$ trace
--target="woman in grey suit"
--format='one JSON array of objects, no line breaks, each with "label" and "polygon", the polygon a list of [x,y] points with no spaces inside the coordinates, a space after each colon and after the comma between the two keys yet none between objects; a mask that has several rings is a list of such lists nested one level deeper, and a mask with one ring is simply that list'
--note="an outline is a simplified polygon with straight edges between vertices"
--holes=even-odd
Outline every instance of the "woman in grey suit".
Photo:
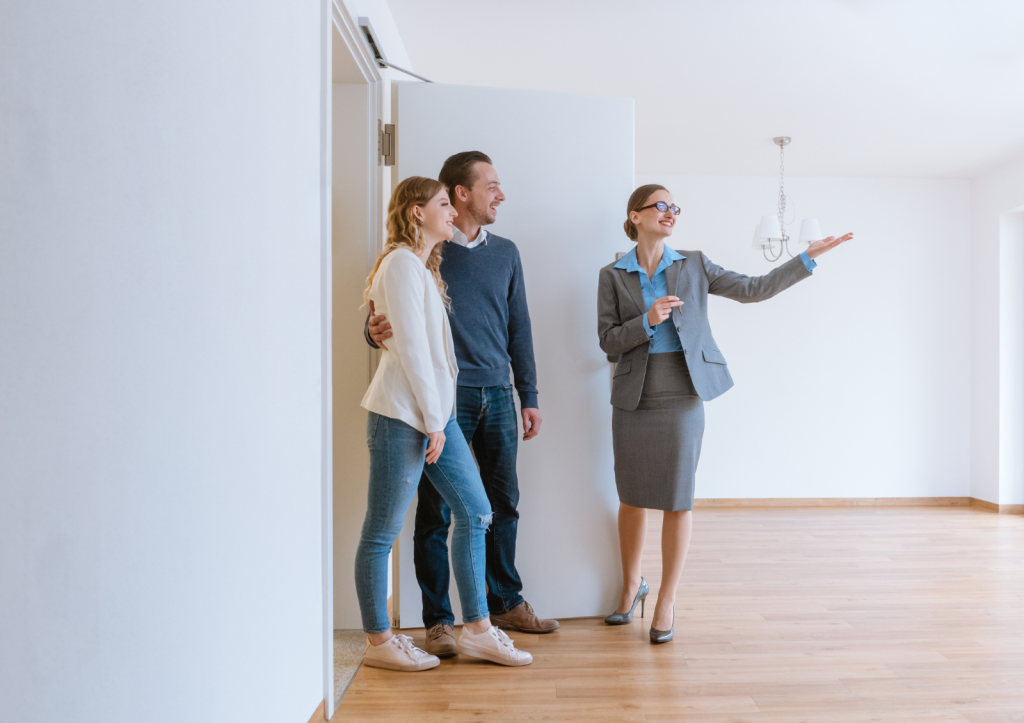
[{"label": "woman in grey suit", "polygon": [[815,242],[802,254],[761,277],[749,277],[717,267],[700,251],[675,251],[666,244],[680,210],[665,187],[652,184],[639,187],[628,200],[625,232],[638,245],[620,260],[601,269],[599,282],[598,329],[601,347],[615,365],[611,394],[616,484],[620,500],[618,523],[623,571],[623,590],[617,610],[604,621],[612,625],[628,624],[638,603],[642,609],[649,590],[639,567],[646,533],[647,509],[663,509],[662,552],[662,582],[650,632],[651,643],[668,642],[674,635],[674,597],[690,542],[695,475],[704,429],[704,402],[725,393],[733,384],[727,363],[711,333],[707,315],[707,296],[712,293],[746,303],[766,300],[812,274],[814,258],[853,237],[852,233]]}]

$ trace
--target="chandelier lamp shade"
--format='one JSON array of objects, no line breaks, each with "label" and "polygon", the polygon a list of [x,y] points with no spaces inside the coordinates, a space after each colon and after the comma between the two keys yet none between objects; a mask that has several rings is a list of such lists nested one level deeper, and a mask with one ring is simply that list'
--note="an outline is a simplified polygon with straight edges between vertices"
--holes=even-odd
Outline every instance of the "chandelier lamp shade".
[{"label": "chandelier lamp shade", "polygon": [[774,216],[762,216],[760,223],[755,227],[754,244],[754,248],[761,249],[771,249],[773,245],[782,241],[783,235],[781,227],[778,218]]},{"label": "chandelier lamp shade", "polygon": [[[780,149],[780,179],[777,216],[762,216],[760,223],[754,229],[753,248],[761,250],[767,260],[774,262],[782,258],[784,252],[792,258],[788,245],[791,239],[786,232],[786,221],[785,216],[787,205],[792,203],[790,198],[785,194],[784,179],[784,158],[785,148],[791,141],[791,137],[781,136],[772,140]],[[821,232],[818,220],[812,217],[802,220],[798,243],[806,246],[825,237]]]},{"label": "chandelier lamp shade", "polygon": [[800,234],[798,241],[801,245],[809,245],[814,242],[825,238],[821,232],[818,220],[814,218],[810,218],[802,220]]}]

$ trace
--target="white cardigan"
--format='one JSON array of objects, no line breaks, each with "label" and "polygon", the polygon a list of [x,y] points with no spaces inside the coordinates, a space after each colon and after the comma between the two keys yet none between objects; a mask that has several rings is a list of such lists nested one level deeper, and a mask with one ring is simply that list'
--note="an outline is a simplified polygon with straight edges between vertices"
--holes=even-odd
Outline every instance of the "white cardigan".
[{"label": "white cardigan", "polygon": [[458,369],[447,312],[431,273],[411,250],[400,248],[390,253],[382,260],[370,289],[369,298],[374,303],[375,313],[386,315],[394,335],[386,341],[389,350],[382,352],[380,364],[361,403],[363,408],[384,416],[401,420],[425,434],[444,430],[454,410]]}]

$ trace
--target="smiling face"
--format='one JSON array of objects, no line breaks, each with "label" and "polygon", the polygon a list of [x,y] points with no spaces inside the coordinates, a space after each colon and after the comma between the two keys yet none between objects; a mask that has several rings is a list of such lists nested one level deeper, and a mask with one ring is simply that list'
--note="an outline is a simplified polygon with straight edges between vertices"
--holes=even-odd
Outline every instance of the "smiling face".
[{"label": "smiling face", "polygon": [[453,220],[458,214],[449,201],[447,192],[443,187],[427,204],[413,206],[413,213],[420,223],[422,232],[429,246],[452,238],[454,231]]},{"label": "smiling face", "polygon": [[467,215],[482,226],[494,223],[496,219],[497,209],[501,202],[505,200],[505,196],[501,190],[498,175],[492,165],[481,161],[474,165],[474,181],[471,189],[466,189],[462,186],[458,186],[456,191],[465,205]]},{"label": "smiling face", "polygon": [[[651,238],[658,238],[671,236],[677,218],[669,208],[663,212],[653,207],[639,211],[632,211],[629,217],[638,230],[639,235]],[[661,189],[654,192],[641,206],[645,207],[652,206],[660,201],[670,207],[674,204],[671,194],[666,190]]]}]

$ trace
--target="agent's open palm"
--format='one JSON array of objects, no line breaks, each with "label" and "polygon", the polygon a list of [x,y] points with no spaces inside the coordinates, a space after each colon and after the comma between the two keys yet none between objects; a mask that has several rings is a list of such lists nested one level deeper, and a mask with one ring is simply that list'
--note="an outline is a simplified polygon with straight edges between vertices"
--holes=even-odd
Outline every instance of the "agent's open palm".
[{"label": "agent's open palm", "polygon": [[851,232],[839,237],[829,237],[822,240],[816,241],[810,244],[807,250],[808,256],[813,259],[833,249],[839,245],[847,241],[852,239],[854,234]]}]

